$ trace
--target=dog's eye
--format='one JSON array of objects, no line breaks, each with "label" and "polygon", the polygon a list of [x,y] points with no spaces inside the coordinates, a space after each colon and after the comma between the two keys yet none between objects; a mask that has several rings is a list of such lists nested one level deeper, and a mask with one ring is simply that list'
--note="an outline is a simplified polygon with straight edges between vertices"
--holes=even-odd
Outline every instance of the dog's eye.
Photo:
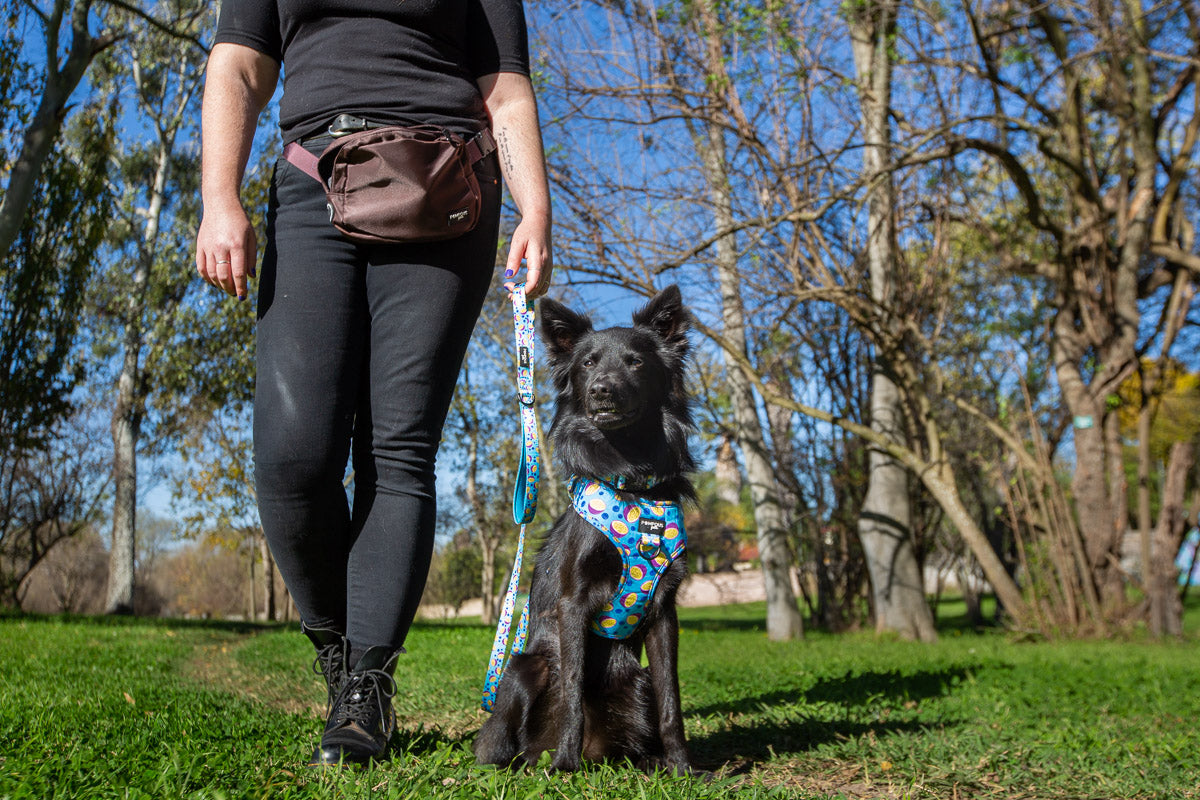
[{"label": "dog's eye", "polygon": [[582,363],[582,367],[589,368],[595,366],[595,360],[589,357],[585,359]]},{"label": "dog's eye", "polygon": [[629,356],[626,361],[627,365],[635,368],[641,366],[643,363],[643,358],[636,356]]}]

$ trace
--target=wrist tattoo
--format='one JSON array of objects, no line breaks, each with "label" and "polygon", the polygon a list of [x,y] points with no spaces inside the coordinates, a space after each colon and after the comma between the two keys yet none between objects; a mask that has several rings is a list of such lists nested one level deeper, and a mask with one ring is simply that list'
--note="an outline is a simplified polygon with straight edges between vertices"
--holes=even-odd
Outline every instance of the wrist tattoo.
[{"label": "wrist tattoo", "polygon": [[505,173],[510,176],[515,175],[514,164],[507,134],[504,130],[497,133],[497,142]]}]

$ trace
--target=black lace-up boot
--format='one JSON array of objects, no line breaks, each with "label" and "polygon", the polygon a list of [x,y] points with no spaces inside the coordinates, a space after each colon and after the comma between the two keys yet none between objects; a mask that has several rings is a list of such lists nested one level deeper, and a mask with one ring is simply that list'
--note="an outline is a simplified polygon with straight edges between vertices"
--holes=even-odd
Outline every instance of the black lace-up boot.
[{"label": "black lace-up boot", "polygon": [[348,671],[346,661],[348,653],[348,643],[343,634],[333,629],[311,628],[302,622],[300,627],[316,648],[317,653],[312,665],[314,673],[322,675],[327,686],[327,704],[325,713],[327,718],[337,696],[345,682]]},{"label": "black lace-up boot", "polygon": [[331,766],[341,764],[363,764],[372,759],[380,760],[386,752],[396,722],[391,703],[396,691],[393,675],[398,657],[404,651],[382,646],[367,649],[348,674],[345,682],[334,701],[321,741],[309,762],[310,766]]}]

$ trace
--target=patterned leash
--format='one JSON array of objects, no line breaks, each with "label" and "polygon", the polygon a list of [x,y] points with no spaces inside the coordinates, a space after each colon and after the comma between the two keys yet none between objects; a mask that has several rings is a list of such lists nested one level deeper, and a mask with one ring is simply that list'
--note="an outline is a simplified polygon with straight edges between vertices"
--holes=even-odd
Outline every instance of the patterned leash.
[{"label": "patterned leash", "polygon": [[[522,566],[526,527],[536,514],[539,468],[539,442],[535,402],[533,372],[534,314],[531,302],[527,303],[523,284],[512,291],[515,336],[518,356],[517,381],[522,429],[522,452],[513,499],[513,521],[521,526],[512,573],[503,602],[487,670],[481,704],[484,711],[491,712],[495,704],[497,688],[507,660],[506,652]],[[526,605],[521,614],[511,652],[517,654],[523,652],[528,623]]]}]

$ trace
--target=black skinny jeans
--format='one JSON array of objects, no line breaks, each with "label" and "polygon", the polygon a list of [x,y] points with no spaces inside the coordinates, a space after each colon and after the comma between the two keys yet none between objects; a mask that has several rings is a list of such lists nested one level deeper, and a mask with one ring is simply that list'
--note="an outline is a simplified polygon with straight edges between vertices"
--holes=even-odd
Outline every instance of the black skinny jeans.
[{"label": "black skinny jeans", "polygon": [[[393,245],[356,244],[341,235],[330,225],[323,190],[315,180],[281,158],[274,175],[259,293],[254,440],[257,497],[262,523],[273,555],[304,621],[312,627],[343,629],[356,648],[403,645],[423,591],[432,554],[436,511],[434,465],[445,419],[468,341],[480,312],[496,263],[500,189],[497,158],[493,155],[475,165],[484,198],[480,222],[472,232],[445,242]],[[351,450],[354,470],[352,508],[342,484]]]}]

